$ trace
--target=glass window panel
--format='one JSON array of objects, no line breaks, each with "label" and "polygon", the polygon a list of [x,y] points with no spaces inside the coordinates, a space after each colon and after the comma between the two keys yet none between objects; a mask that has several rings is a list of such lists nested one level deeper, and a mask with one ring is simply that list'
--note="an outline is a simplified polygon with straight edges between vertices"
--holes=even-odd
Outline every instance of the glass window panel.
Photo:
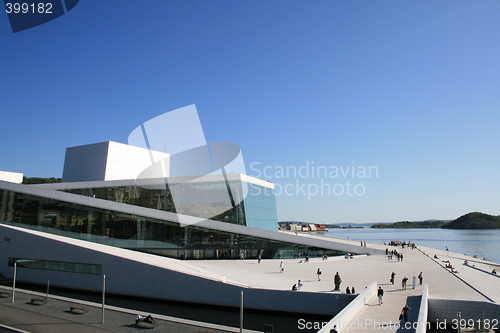
[{"label": "glass window panel", "polygon": [[101,274],[101,265],[95,264],[76,263],[66,262],[51,261],[43,260],[29,259],[9,258],[8,262],[9,266],[13,266],[16,261],[19,268],[38,269],[49,270],[71,272],[83,273],[94,274]]},{"label": "glass window panel", "polygon": [[[263,251],[263,257],[283,257],[279,249],[288,248],[297,254],[300,248],[295,244],[273,242],[254,237],[245,236],[192,227],[183,227],[173,222],[150,219],[144,219],[140,232],[142,236],[138,235],[136,216],[125,214],[105,211],[89,207],[51,200],[44,199],[7,191],[3,191],[2,195],[13,198],[12,205],[12,220],[10,224],[33,229],[40,227],[37,218],[39,213],[52,212],[57,215],[55,224],[43,226],[45,232],[61,234],[66,237],[81,238],[81,232],[92,232],[92,237],[85,239],[100,243],[115,245],[125,244],[132,249],[162,255],[189,258],[189,254],[196,250],[199,256],[210,252],[210,257],[223,258],[232,258],[233,253],[238,257],[240,248],[255,248]],[[205,183],[207,190],[202,193],[201,207],[194,207],[199,214],[212,214],[210,209],[214,203],[231,209],[217,215],[214,219],[240,224],[260,227],[264,229],[277,230],[277,220],[274,195],[271,190],[266,191],[259,187],[255,189],[256,193],[250,194],[245,198],[245,202],[240,204],[233,209],[227,199],[225,182]],[[172,195],[163,188],[140,189],[142,198],[144,191],[150,199],[135,202],[141,205],[157,204],[158,197],[166,196],[172,203]],[[62,263],[60,269],[65,270],[70,268],[95,274],[101,274],[101,266],[77,264],[69,265]],[[178,212],[191,208],[190,204],[195,203],[199,193],[192,187],[191,198],[185,197],[180,200],[175,197]],[[117,189],[94,189],[94,193],[104,196],[107,192],[113,200]],[[155,242],[147,242],[148,248],[137,238],[152,239]],[[131,198],[132,187],[127,187],[123,194]],[[232,182],[236,194],[240,193],[238,182]],[[59,263],[53,263],[45,267],[59,267]],[[93,219],[84,222],[89,216],[90,211]],[[180,184],[173,186],[179,189]],[[212,251],[216,246],[218,251]],[[147,222],[147,229],[143,226]]]}]

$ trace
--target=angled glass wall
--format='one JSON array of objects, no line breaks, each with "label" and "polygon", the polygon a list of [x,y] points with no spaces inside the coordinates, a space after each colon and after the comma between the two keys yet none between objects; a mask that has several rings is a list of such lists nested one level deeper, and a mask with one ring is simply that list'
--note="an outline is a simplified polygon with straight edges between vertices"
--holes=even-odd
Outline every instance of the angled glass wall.
[{"label": "angled glass wall", "polygon": [[[242,253],[247,258],[256,258],[260,255],[264,258],[292,258],[299,255],[320,256],[326,254],[330,256],[343,254],[337,251],[312,247],[208,229],[195,226],[182,226],[177,223],[97,208],[29,195],[6,190],[0,190],[0,223],[26,228],[73,238],[176,258],[189,259],[204,259],[239,258]],[[108,193],[118,193],[112,190]]]},{"label": "angled glass wall", "polygon": [[278,231],[276,203],[274,192],[272,189],[254,184],[250,183],[242,182],[242,184],[244,191],[247,195],[243,203],[245,213],[246,225],[251,227],[273,231]]},{"label": "angled glass wall", "polygon": [[[174,184],[162,184],[142,186],[134,185],[69,189],[61,190],[70,193],[93,197],[133,205],[203,218],[274,231],[278,230],[276,206],[273,190],[265,187],[240,181],[230,181],[226,182],[217,181],[213,182],[190,182]],[[233,202],[240,202],[236,206]],[[231,195],[227,196],[228,190]]]}]

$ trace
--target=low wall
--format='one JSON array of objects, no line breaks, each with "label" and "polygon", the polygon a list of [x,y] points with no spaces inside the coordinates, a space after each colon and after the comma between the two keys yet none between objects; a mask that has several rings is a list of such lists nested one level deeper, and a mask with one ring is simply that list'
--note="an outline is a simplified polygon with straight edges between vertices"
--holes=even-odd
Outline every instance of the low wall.
[{"label": "low wall", "polygon": [[415,333],[426,333],[427,329],[428,313],[429,296],[428,288],[428,284],[424,284],[421,299],[420,307],[418,316],[417,327],[415,331]]},{"label": "low wall", "polygon": [[432,324],[446,325],[452,325],[457,322],[459,311],[461,315],[461,318],[466,321],[471,320],[475,321],[479,320],[488,319],[492,325],[496,323],[496,329],[500,329],[500,305],[495,303],[475,301],[444,299],[429,299],[428,321]]},{"label": "low wall", "polygon": [[490,271],[488,271],[484,269],[479,268],[469,264],[463,266],[474,269],[485,273],[495,277],[500,278],[500,275],[493,273]]},{"label": "low wall", "polygon": [[338,333],[347,332],[349,328],[348,325],[354,321],[366,308],[367,304],[369,304],[376,298],[377,292],[378,287],[376,282],[372,282],[369,286],[354,299],[339,313],[326,324],[318,333],[328,333],[336,324]]},{"label": "low wall", "polygon": [[450,271],[443,265],[437,260],[426,253],[419,248],[417,249],[442,268],[454,276],[468,286],[484,297],[491,302],[494,302],[494,300],[490,298],[485,294],[481,291],[476,288],[476,287],[460,277],[458,274],[453,273]]},{"label": "low wall", "polygon": [[[244,290],[244,307],[262,310],[291,312],[301,314],[305,313],[332,316],[338,313],[349,304],[349,295],[330,292],[312,292],[281,290],[258,289],[248,288]],[[238,303],[232,306],[240,306]]]},{"label": "low wall", "polygon": [[[14,267],[7,267],[8,258],[20,258],[96,264],[102,265],[102,273],[106,275],[106,292],[111,293],[140,297],[233,307],[240,307],[240,293],[244,290],[244,307],[262,310],[306,313],[334,316],[348,304],[350,295],[330,292],[314,292],[283,290],[257,289],[222,281],[224,277],[199,275],[191,266],[182,267],[182,261],[108,246],[71,239],[71,243],[60,240],[55,236],[47,237],[42,234],[36,234],[0,225],[0,231],[5,240],[0,240],[0,272],[8,278],[13,278]],[[101,292],[103,276],[99,275],[38,269],[17,268],[17,281],[45,285],[49,279],[51,286]]]}]

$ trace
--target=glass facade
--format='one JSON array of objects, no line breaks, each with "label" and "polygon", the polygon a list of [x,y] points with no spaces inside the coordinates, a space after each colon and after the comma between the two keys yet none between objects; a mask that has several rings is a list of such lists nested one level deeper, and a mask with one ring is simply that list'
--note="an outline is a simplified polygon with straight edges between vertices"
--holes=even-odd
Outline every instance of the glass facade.
[{"label": "glass facade", "polygon": [[244,190],[247,194],[244,201],[244,206],[246,222],[247,226],[273,231],[278,231],[276,203],[274,192],[272,189],[260,186],[250,183],[242,183]]},{"label": "glass facade", "polygon": [[168,183],[152,185],[134,185],[94,188],[88,188],[66,189],[65,192],[108,200],[181,214],[210,219],[219,221],[274,231],[278,230],[275,196],[272,189],[265,187],[240,181],[191,182],[168,184]]},{"label": "glass facade", "polygon": [[[299,255],[320,256],[326,254],[330,256],[343,254],[337,251],[310,247],[296,244],[207,229],[195,226],[182,226],[177,223],[91,207],[4,190],[0,190],[0,223],[23,227],[73,238],[181,259],[214,259],[239,258],[242,253],[245,258],[256,258],[260,255],[264,258],[292,258]],[[110,188],[102,189],[85,189],[87,195],[113,195],[126,203],[156,203],[158,207],[168,207],[168,196],[160,198],[161,190],[151,191],[146,197],[139,196],[144,189],[130,187],[118,190]],[[227,216],[237,221],[237,210]],[[268,202],[269,207],[254,207],[256,211],[273,208]]]}]

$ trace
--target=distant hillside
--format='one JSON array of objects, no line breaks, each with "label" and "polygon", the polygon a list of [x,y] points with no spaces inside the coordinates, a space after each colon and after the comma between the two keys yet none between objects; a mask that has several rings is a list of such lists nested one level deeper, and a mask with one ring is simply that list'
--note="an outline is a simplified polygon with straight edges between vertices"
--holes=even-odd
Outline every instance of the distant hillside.
[{"label": "distant hillside", "polygon": [[478,212],[473,212],[462,216],[452,221],[441,226],[442,228],[453,229],[500,229],[500,216],[495,216],[482,213]]},{"label": "distant hillside", "polygon": [[353,223],[325,224],[326,228],[353,228],[368,227],[377,229],[378,228],[382,229],[386,228],[395,229],[430,228],[462,229],[500,229],[500,216],[495,216],[477,212],[472,212],[453,220],[436,220],[414,221],[401,221],[393,223],[361,223],[363,224]]},{"label": "distant hillside", "polygon": [[371,228],[394,228],[398,229],[403,228],[441,228],[442,225],[446,223],[447,222],[441,221],[425,221],[417,222],[403,221],[399,221],[401,222],[389,223],[391,224],[382,223],[376,224],[371,226]]}]

